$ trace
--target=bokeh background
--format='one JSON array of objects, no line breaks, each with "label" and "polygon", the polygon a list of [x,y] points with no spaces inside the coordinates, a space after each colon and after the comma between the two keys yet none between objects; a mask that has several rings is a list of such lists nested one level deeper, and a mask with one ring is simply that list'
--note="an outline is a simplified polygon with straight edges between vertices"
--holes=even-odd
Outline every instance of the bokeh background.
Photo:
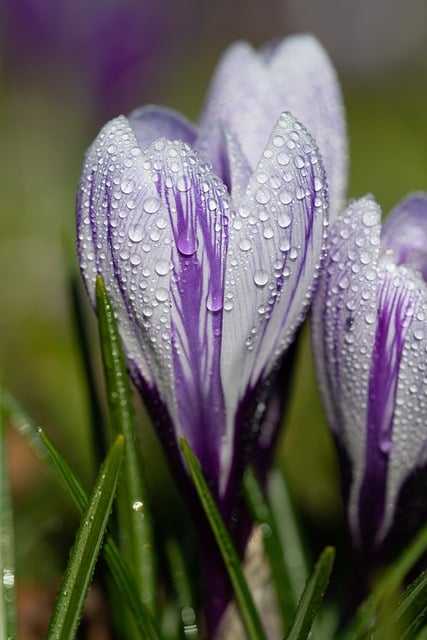
[{"label": "bokeh background", "polygon": [[[348,120],[350,148],[349,198],[372,192],[386,212],[411,190],[427,190],[427,5],[424,0],[263,0],[17,0],[2,0],[0,7],[0,363],[2,379],[35,418],[58,443],[88,485],[93,475],[93,456],[86,389],[69,303],[68,269],[74,262],[74,207],[76,186],[84,151],[107,119],[148,102],[161,103],[177,109],[196,119],[212,70],[223,49],[235,39],[247,39],[256,45],[281,35],[310,31],[317,35],[331,56],[341,79]],[[277,459],[285,469],[303,517],[318,537],[332,538],[340,526],[341,513],[335,456],[323,419],[313,376],[307,330],[301,341],[293,394]],[[25,584],[53,577],[63,564],[62,553],[72,534],[72,512],[19,438],[11,431],[9,435],[10,462],[16,511],[18,573]],[[160,524],[165,504],[171,519],[171,488],[153,433],[142,425],[142,437]],[[96,354],[96,333],[92,342]]]}]

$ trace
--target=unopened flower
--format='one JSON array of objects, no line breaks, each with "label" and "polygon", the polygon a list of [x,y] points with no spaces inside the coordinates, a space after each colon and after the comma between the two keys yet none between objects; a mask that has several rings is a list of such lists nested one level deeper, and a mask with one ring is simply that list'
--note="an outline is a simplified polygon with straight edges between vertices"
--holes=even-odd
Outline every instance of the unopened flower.
[{"label": "unopened flower", "polygon": [[303,124],[285,110],[291,106],[320,139],[331,174],[338,176],[333,198],[339,202],[345,168],[342,151],[345,142],[338,88],[329,63],[321,47],[310,36],[286,40],[257,54],[246,44],[235,45],[225,56],[216,74],[198,127],[175,112],[161,107],[145,107],[127,117],[121,116],[106,125],[88,151],[80,182],[78,202],[78,247],[81,270],[93,303],[96,273],[102,275],[111,296],[133,379],[141,390],[173,465],[182,470],[177,438],[183,433],[198,457],[225,519],[229,519],[243,464],[243,454],[258,393],[292,339],[306,311],[322,257],[327,219],[326,179],[317,145]]},{"label": "unopened flower", "polygon": [[380,209],[371,197],[353,202],[331,228],[325,265],[313,306],[313,343],[319,383],[329,423],[342,453],[344,478],[348,486],[348,520],[355,545],[369,555],[377,553],[396,531],[402,532],[406,525],[413,529],[426,511],[423,485],[412,482],[427,465],[427,290],[425,279],[427,272],[427,195],[419,194],[407,198],[392,212],[381,230]]}]

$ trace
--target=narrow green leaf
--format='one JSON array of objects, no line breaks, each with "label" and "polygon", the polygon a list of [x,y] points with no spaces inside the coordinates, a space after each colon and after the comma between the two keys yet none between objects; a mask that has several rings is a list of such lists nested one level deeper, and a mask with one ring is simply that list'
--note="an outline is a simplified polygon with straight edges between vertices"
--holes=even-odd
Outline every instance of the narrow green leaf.
[{"label": "narrow green leaf", "polygon": [[278,469],[273,468],[268,476],[267,487],[267,495],[269,505],[276,523],[281,546],[285,553],[285,563],[288,574],[289,585],[292,590],[293,598],[295,605],[299,600],[309,576],[308,565],[300,531],[300,528],[286,483],[284,476]]},{"label": "narrow green leaf", "polygon": [[409,545],[404,549],[396,560],[384,573],[375,586],[372,594],[362,603],[357,612],[355,617],[348,627],[340,636],[340,640],[360,640],[365,638],[367,631],[372,625],[381,604],[397,594],[406,576],[410,571],[427,551],[427,525],[425,525],[413,539]]},{"label": "narrow green leaf", "polygon": [[[15,577],[14,568],[14,535],[12,505],[10,496],[5,437],[4,411],[1,408],[0,413],[0,638],[16,638],[16,630],[15,590],[14,585]],[[0,397],[4,394],[0,385]]]},{"label": "narrow green leaf", "polygon": [[397,606],[392,611],[388,611],[380,617],[374,628],[373,635],[380,640],[387,640],[391,637],[388,632],[390,628],[398,628],[399,632],[398,636],[400,640],[411,640],[419,629],[427,617],[427,571],[424,571],[409,585],[403,594]]},{"label": "narrow green leaf", "polygon": [[243,482],[244,497],[252,519],[261,527],[261,531],[267,531],[263,537],[264,547],[269,560],[272,576],[276,591],[278,604],[282,615],[282,619],[285,629],[293,618],[297,602],[297,598],[294,589],[293,579],[289,574],[284,559],[284,554],[275,518],[265,498],[261,487],[252,468],[247,468]]},{"label": "narrow green leaf", "polygon": [[309,634],[323,598],[326,588],[328,584],[334,561],[335,553],[333,547],[326,547],[320,556],[313,573],[309,579],[304,590],[296,610],[294,620],[285,637],[285,640],[306,640]]},{"label": "narrow green leaf", "polygon": [[242,571],[239,558],[210,491],[202,474],[198,460],[183,437],[181,437],[181,447],[193,483],[216,540],[233,587],[234,594],[249,640],[265,640],[266,636],[262,626],[246,581]]},{"label": "narrow green leaf", "polygon": [[120,540],[120,547],[129,565],[132,569],[138,586],[140,600],[154,613],[156,599],[155,576],[155,560],[153,550],[153,536],[146,484],[143,472],[143,466],[136,439],[136,425],[126,364],[113,310],[102,279],[99,275],[96,285],[98,320],[102,355],[103,359],[110,416],[110,425],[113,435],[123,433],[125,437],[125,455],[122,481],[119,488],[117,499]]},{"label": "narrow green leaf", "polygon": [[[44,432],[39,428],[35,424],[9,393],[4,391],[1,401],[3,409],[13,425],[33,449],[40,459],[48,465],[54,476],[74,503],[78,511],[82,514],[88,505],[88,496],[76,476],[60,453]],[[133,615],[135,623],[143,640],[159,640],[159,635],[156,629],[155,624],[145,606],[140,601],[137,587],[128,567],[112,537],[107,534],[103,549],[103,554],[116,584],[117,590],[122,593],[127,604]]]},{"label": "narrow green leaf", "polygon": [[176,600],[179,610],[180,624],[184,637],[194,640],[198,640],[199,634],[192,591],[186,565],[183,558],[180,546],[176,540],[171,539],[167,541],[166,550],[174,589],[176,596]]},{"label": "narrow green leaf", "polygon": [[118,436],[101,468],[86,511],[81,521],[57,598],[53,615],[47,635],[47,640],[72,640],[75,636],[82,613],[87,594],[106,528],[110,513],[121,466],[124,446],[124,436]]}]

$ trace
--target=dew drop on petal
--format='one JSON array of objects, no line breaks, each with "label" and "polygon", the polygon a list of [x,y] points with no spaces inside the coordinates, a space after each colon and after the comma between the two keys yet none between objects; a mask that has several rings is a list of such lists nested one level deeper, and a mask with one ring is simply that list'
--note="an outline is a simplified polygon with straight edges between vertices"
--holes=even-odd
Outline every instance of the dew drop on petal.
[{"label": "dew drop on petal", "polygon": [[180,253],[187,256],[193,255],[196,251],[197,247],[197,243],[195,235],[189,230],[183,230],[178,237],[177,242],[177,246]]},{"label": "dew drop on petal", "polygon": [[260,269],[255,271],[253,278],[255,284],[260,287],[264,287],[268,282],[269,278],[268,272],[264,270]]},{"label": "dew drop on petal", "polygon": [[168,290],[164,287],[160,287],[156,289],[155,294],[156,300],[159,302],[164,302],[168,300],[169,294]]},{"label": "dew drop on petal", "polygon": [[144,235],[144,229],[142,225],[138,223],[134,223],[129,229],[128,235],[130,240],[133,242],[139,242],[143,239]]},{"label": "dew drop on petal", "polygon": [[167,275],[170,269],[170,263],[165,259],[161,259],[156,262],[155,266],[155,270],[158,275],[163,276]]},{"label": "dew drop on petal", "polygon": [[157,212],[160,209],[161,203],[159,198],[152,196],[154,197],[149,197],[144,200],[143,204],[143,208],[146,213],[153,214]]},{"label": "dew drop on petal", "polygon": [[379,215],[377,211],[373,209],[372,210],[368,210],[363,213],[362,216],[362,221],[365,226],[370,227],[374,226],[379,223]]}]

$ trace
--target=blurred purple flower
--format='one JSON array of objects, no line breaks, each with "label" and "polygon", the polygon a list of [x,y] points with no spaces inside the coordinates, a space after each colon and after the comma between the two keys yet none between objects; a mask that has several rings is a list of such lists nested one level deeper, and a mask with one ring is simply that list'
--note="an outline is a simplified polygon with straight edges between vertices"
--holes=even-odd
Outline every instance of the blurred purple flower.
[{"label": "blurred purple flower", "polygon": [[325,265],[313,306],[313,344],[319,382],[329,423],[342,453],[343,472],[348,494],[348,520],[355,546],[367,556],[373,557],[386,547],[390,550],[395,542],[404,543],[426,514],[425,489],[427,458],[427,288],[425,280],[427,273],[427,194],[417,194],[407,198],[394,209],[381,230],[380,209],[373,199],[369,197],[353,202],[331,228]]},{"label": "blurred purple flower", "polygon": [[187,3],[181,5],[165,0],[158,2],[151,0],[76,0],[72,3],[65,0],[10,0],[3,5],[2,20],[2,50],[5,69],[14,72],[26,71],[35,76],[46,76],[58,83],[71,85],[78,94],[82,92],[92,98],[96,107],[105,117],[109,117],[135,99],[135,86],[140,91],[155,82],[161,63],[167,61],[182,34],[192,27]]}]

